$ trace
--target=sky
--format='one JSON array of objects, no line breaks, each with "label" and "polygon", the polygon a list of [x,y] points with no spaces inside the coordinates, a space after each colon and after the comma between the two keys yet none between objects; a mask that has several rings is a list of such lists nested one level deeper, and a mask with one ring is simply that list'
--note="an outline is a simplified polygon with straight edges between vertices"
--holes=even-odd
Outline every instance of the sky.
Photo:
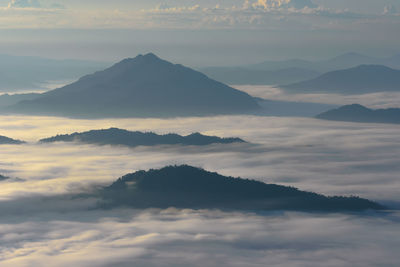
[{"label": "sky", "polygon": [[95,0],[78,1],[74,0],[0,0],[0,51],[4,54],[31,55],[58,58],[79,58],[113,62],[126,57],[133,57],[140,53],[153,52],[169,60],[193,66],[231,65],[257,62],[268,59],[307,58],[312,59],[329,57],[348,52],[359,52],[377,56],[388,56],[399,53],[400,41],[400,4],[398,0],[257,0],[151,0],[141,1],[115,0],[111,1]]}]

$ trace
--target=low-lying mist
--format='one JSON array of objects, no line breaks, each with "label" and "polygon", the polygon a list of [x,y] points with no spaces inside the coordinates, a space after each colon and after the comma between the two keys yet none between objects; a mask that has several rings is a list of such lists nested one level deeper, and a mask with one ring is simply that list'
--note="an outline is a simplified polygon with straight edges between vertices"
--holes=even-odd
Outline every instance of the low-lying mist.
[{"label": "low-lying mist", "polygon": [[[122,175],[141,169],[157,168],[172,164],[187,164],[197,166],[226,175],[238,176],[291,186],[329,195],[355,195],[398,207],[400,186],[399,125],[343,123],[301,118],[287,118],[244,116],[229,116],[198,118],[150,119],[77,120],[52,117],[0,116],[0,134],[29,142],[21,145],[2,145],[0,151],[0,173],[12,178],[0,182],[0,266],[133,266],[205,266],[322,266],[394,266],[399,262],[400,218],[398,212],[380,213],[329,214],[280,212],[256,213],[225,212],[214,210],[134,210],[130,209],[94,210],[96,199],[70,199],[67,195],[90,191],[94,186],[109,184]],[[225,137],[240,137],[250,143],[206,146],[166,146],[146,147],[100,146],[69,143],[38,144],[39,139],[55,135],[108,127],[163,133],[189,134],[194,132]]]},{"label": "low-lying mist", "polygon": [[215,266],[322,266],[395,266],[399,261],[398,249],[400,242],[400,218],[398,213],[386,214],[335,214],[329,215],[294,213],[268,213],[264,214],[224,212],[205,210],[200,211],[167,209],[138,211],[133,210],[92,211],[61,213],[56,212],[30,216],[22,222],[4,222],[0,219],[0,242],[3,248],[0,253],[1,266],[25,266],[133,266]]},{"label": "low-lying mist", "polygon": [[[172,164],[189,164],[227,175],[260,180],[265,182],[296,186],[303,190],[309,190],[330,195],[357,195],[379,201],[399,201],[400,180],[398,176],[400,161],[398,157],[400,146],[398,133],[399,127],[395,125],[359,124],[323,121],[303,118],[284,118],[245,116],[225,116],[219,117],[172,119],[168,120],[152,119],[76,120],[51,117],[0,117],[1,134],[30,142],[24,145],[3,145],[1,151],[0,174],[21,178],[23,182],[3,182],[0,197],[7,198],[13,195],[36,193],[51,194],[66,192],[93,184],[110,183],[122,175],[141,169],[157,168]],[[120,146],[99,146],[68,143],[38,144],[36,140],[53,135],[93,129],[107,128],[113,126],[130,130],[153,131],[159,133],[175,132],[181,134],[187,134],[198,131],[210,135],[241,137],[251,144],[240,144],[200,146],[169,146],[128,148]]]},{"label": "low-lying mist", "polygon": [[361,94],[351,95],[347,95],[324,93],[300,93],[286,92],[278,87],[274,86],[252,85],[238,85],[233,87],[246,92],[251,95],[257,97],[273,100],[286,101],[328,104],[342,106],[357,103],[374,109],[389,108],[400,108],[400,92],[384,92]]}]

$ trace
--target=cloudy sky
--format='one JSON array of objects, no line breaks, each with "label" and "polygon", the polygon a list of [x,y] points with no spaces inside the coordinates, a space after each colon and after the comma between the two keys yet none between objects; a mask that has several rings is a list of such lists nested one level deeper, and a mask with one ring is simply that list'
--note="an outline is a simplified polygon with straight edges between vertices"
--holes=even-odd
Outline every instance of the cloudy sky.
[{"label": "cloudy sky", "polygon": [[5,54],[37,55],[60,58],[86,58],[109,61],[113,61],[138,54],[152,51],[168,59],[191,65],[226,65],[255,62],[266,59],[280,59],[293,57],[320,58],[332,56],[351,51],[360,52],[378,56],[387,56],[399,53],[400,39],[399,29],[400,15],[400,3],[396,0],[252,0],[140,0],[136,1],[120,0],[109,1],[97,0],[80,1],[76,0],[0,0],[0,50]]}]

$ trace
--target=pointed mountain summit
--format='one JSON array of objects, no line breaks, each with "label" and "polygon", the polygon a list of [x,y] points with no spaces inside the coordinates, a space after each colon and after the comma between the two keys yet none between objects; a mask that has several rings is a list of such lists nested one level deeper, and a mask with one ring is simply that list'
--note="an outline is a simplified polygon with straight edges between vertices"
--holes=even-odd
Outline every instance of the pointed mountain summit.
[{"label": "pointed mountain summit", "polygon": [[31,101],[23,101],[9,108],[9,112],[21,113],[78,117],[157,117],[188,116],[245,113],[260,108],[252,97],[245,93],[213,80],[201,73],[178,64],[173,64],[159,58],[151,53],[146,55],[140,55],[135,58],[125,59],[105,70],[83,77],[76,82],[61,88],[50,91]]}]

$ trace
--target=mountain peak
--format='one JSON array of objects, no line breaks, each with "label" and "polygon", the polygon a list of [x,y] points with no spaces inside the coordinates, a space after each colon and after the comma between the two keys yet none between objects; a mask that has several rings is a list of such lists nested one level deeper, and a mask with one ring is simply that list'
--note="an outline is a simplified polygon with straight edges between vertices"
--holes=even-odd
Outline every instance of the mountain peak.
[{"label": "mountain peak", "polygon": [[157,61],[162,59],[158,57],[158,56],[153,53],[149,53],[145,54],[140,54],[136,57],[132,59],[135,60],[151,61]]},{"label": "mountain peak", "polygon": [[248,94],[208,78],[207,76],[199,72],[181,65],[171,63],[158,57],[153,52],[133,58],[127,58],[109,68],[84,77],[72,84],[48,92],[36,99],[29,102],[20,103],[10,109],[23,112],[34,111],[43,114],[56,114],[64,116],[103,117],[156,117],[189,116],[224,114],[240,114],[259,109],[257,102]]}]

